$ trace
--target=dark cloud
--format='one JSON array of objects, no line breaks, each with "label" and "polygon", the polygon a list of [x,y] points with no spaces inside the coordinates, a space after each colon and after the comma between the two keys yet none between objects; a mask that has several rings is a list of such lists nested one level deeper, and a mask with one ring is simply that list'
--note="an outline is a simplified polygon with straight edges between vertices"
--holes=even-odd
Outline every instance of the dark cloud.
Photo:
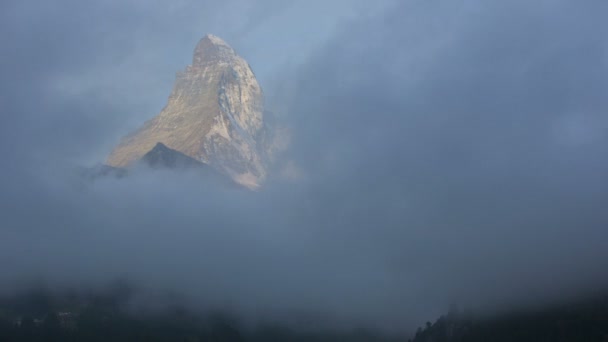
[{"label": "dark cloud", "polygon": [[[276,1],[260,2],[242,11],[238,0],[221,6],[214,2],[109,2],[95,5],[66,1],[63,6],[36,6],[27,2],[3,4],[2,30],[12,42],[0,48],[8,63],[3,65],[1,147],[4,164],[2,175],[0,259],[8,266],[0,277],[6,289],[35,277],[57,287],[101,285],[124,275],[151,291],[179,291],[199,306],[230,308],[246,316],[268,319],[296,314],[317,315],[344,323],[410,328],[441,313],[451,301],[493,312],[511,305],[534,305],[585,293],[606,286],[606,259],[608,186],[605,147],[608,139],[607,84],[606,4],[602,2],[469,2],[415,1],[394,4],[384,11],[334,21],[326,30],[309,37],[300,63],[261,76],[280,83],[283,92],[270,93],[293,130],[293,144],[286,156],[303,176],[294,184],[276,178],[259,194],[224,189],[191,176],[152,173],[125,180],[102,180],[87,186],[74,179],[71,167],[77,161],[99,159],[124,131],[160,109],[168,93],[174,73],[188,63],[192,45],[204,30],[232,36],[267,71],[276,63],[272,55],[251,47],[260,35],[239,30],[299,32],[300,26],[279,27],[273,18],[293,15],[299,1],[275,9]],[[250,19],[236,29],[223,29],[217,15],[228,10]],[[264,35],[263,46],[275,51],[272,40]],[[197,15],[208,24],[195,24]],[[279,55],[280,64],[292,57]],[[299,23],[313,18],[293,17]]]},{"label": "dark cloud", "polygon": [[298,127],[301,164],[322,175],[319,188],[328,208],[346,208],[350,222],[364,228],[369,241],[378,240],[377,251],[387,247],[396,253],[403,272],[423,276],[427,297],[439,298],[454,289],[453,295],[484,303],[560,295],[581,287],[605,284],[597,278],[605,267],[602,255],[606,217],[600,203],[606,200],[606,173],[608,165],[603,157],[608,128],[605,116],[607,82],[606,45],[598,27],[602,27],[600,4],[581,6],[565,3],[534,5],[518,2],[502,5],[470,1],[463,4],[435,2],[403,4],[381,20],[374,19],[348,30],[331,42],[303,72],[294,109]]}]

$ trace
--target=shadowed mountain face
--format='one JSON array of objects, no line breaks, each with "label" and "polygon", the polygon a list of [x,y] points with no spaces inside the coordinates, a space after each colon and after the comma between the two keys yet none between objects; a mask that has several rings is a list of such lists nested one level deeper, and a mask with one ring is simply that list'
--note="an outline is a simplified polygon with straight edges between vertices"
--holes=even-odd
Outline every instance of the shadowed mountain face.
[{"label": "shadowed mountain face", "polygon": [[95,180],[101,178],[121,178],[129,176],[136,176],[143,169],[185,171],[194,171],[198,174],[204,177],[204,181],[209,181],[215,184],[226,185],[232,188],[238,188],[242,189],[242,186],[236,183],[230,178],[210,166],[173,149],[171,149],[162,143],[157,143],[154,147],[139,159],[129,164],[129,168],[115,167],[101,164],[93,167],[81,170],[81,175],[90,180]]},{"label": "shadowed mountain face", "polygon": [[236,53],[231,47],[218,37],[207,35],[196,45],[192,65],[188,66],[185,71],[179,72],[167,105],[158,115],[144,124],[140,129],[124,138],[108,157],[107,164],[117,167],[125,167],[136,162],[160,143],[195,160],[212,166],[241,184],[250,188],[257,188],[266,177],[265,156],[266,147],[261,145],[268,133],[265,128],[263,114],[263,93],[248,63]]},{"label": "shadowed mountain face", "polygon": [[158,170],[162,169],[167,170],[194,170],[205,178],[206,181],[210,181],[216,184],[227,185],[227,186],[241,188],[241,186],[233,182],[233,180],[220,173],[215,169],[208,165],[203,163],[180,152],[169,148],[161,143],[157,143],[154,148],[145,154],[140,160],[136,162],[136,166],[142,166]]},{"label": "shadowed mountain face", "polygon": [[204,164],[180,152],[170,149],[161,143],[157,143],[154,148],[147,153],[141,158],[141,162],[146,165],[153,168],[159,168],[180,169],[196,167],[206,167]]}]

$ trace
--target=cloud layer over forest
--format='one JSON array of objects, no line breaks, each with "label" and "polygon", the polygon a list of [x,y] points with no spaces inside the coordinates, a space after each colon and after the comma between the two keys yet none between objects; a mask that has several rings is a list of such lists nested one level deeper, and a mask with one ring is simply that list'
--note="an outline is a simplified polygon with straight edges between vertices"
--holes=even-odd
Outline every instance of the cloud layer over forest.
[{"label": "cloud layer over forest", "polygon": [[[605,153],[608,140],[608,82],[607,3],[559,1],[384,1],[370,6],[361,1],[339,1],[334,5],[296,1],[188,1],[166,2],[114,1],[92,4],[63,0],[51,5],[40,1],[6,2],[0,6],[0,30],[3,36],[0,90],[0,153],[3,161],[0,176],[0,250],[2,291],[7,292],[34,280],[55,288],[101,286],[123,276],[151,291],[180,293],[199,307],[225,309],[259,319],[315,314],[340,323],[410,328],[439,315],[453,302],[490,312],[512,305],[536,305],[601,289],[608,285],[608,229],[608,160]],[[121,135],[161,110],[176,72],[188,64],[195,41],[209,31],[223,37],[253,65],[277,114],[292,127],[292,146],[284,156],[302,175],[296,182],[273,177],[262,191],[251,193],[209,184],[195,175],[152,172],[125,179],[103,179],[87,185],[76,177],[74,166],[99,161]],[[239,25],[223,25],[219,18]]]}]

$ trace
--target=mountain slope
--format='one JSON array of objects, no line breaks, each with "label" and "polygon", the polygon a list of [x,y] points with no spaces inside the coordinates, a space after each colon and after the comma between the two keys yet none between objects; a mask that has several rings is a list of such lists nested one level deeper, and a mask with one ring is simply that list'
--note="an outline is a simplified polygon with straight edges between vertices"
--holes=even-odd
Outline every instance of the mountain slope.
[{"label": "mountain slope", "polygon": [[140,163],[144,164],[152,168],[183,169],[201,167],[206,167],[204,164],[180,152],[169,148],[161,143],[157,143],[153,149],[148,152],[140,159]]},{"label": "mountain slope", "polygon": [[124,138],[107,159],[107,164],[117,167],[126,167],[141,158],[159,142],[196,160],[210,165],[229,176],[237,182],[250,188],[257,188],[266,177],[265,149],[260,142],[267,133],[264,123],[263,93],[248,63],[221,39],[212,35],[207,35],[196,45],[192,65],[188,66],[185,71],[178,73],[175,84],[167,104],[160,114],[147,122],[140,129]]}]

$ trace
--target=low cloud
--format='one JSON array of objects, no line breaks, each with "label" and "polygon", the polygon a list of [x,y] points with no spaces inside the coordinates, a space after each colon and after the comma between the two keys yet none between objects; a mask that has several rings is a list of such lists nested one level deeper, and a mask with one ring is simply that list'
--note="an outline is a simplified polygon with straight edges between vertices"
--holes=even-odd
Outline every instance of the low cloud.
[{"label": "low cloud", "polygon": [[[150,6],[133,27],[128,19],[117,19],[121,29],[106,31],[101,23],[45,23],[28,28],[4,14],[2,27],[23,43],[1,49],[18,68],[1,68],[14,78],[1,81],[3,108],[0,149],[4,162],[0,180],[0,258],[5,266],[0,277],[5,293],[34,278],[56,288],[101,286],[123,276],[152,292],[172,291],[185,295],[191,304],[207,308],[227,308],[253,320],[314,314],[344,324],[409,329],[444,312],[452,301],[485,312],[516,306],[535,305],[589,293],[607,286],[606,215],[608,163],[606,159],[608,67],[604,2],[493,2],[469,0],[457,4],[446,1],[413,1],[395,4],[372,15],[336,22],[337,32],[320,34],[304,62],[276,71],[286,93],[269,94],[284,101],[277,104],[293,135],[286,169],[298,174],[291,182],[272,178],[260,193],[226,189],[187,173],[144,172],[134,177],[84,183],[73,173],[73,164],[101,157],[140,110],[149,116],[152,105],[140,105],[123,99],[113,104],[106,87],[85,88],[80,77],[70,93],[50,86],[83,69],[99,76],[139,36],[137,27],[148,28],[165,12]],[[110,38],[125,31],[124,44],[105,49],[96,46],[54,43],[59,37]],[[169,90],[165,84],[152,87],[163,101]],[[262,15],[248,24],[257,27],[271,20]],[[32,9],[9,3],[13,13]],[[152,48],[130,52],[138,56],[159,47],[151,42]],[[141,80],[120,91],[124,96],[137,87]],[[135,69],[118,83],[141,73]],[[106,51],[106,55],[94,60],[96,51]],[[143,64],[143,70],[164,69]],[[144,8],[136,2],[128,3],[135,9]],[[73,35],[73,28],[89,27]],[[155,95],[152,103],[163,105]]]}]

